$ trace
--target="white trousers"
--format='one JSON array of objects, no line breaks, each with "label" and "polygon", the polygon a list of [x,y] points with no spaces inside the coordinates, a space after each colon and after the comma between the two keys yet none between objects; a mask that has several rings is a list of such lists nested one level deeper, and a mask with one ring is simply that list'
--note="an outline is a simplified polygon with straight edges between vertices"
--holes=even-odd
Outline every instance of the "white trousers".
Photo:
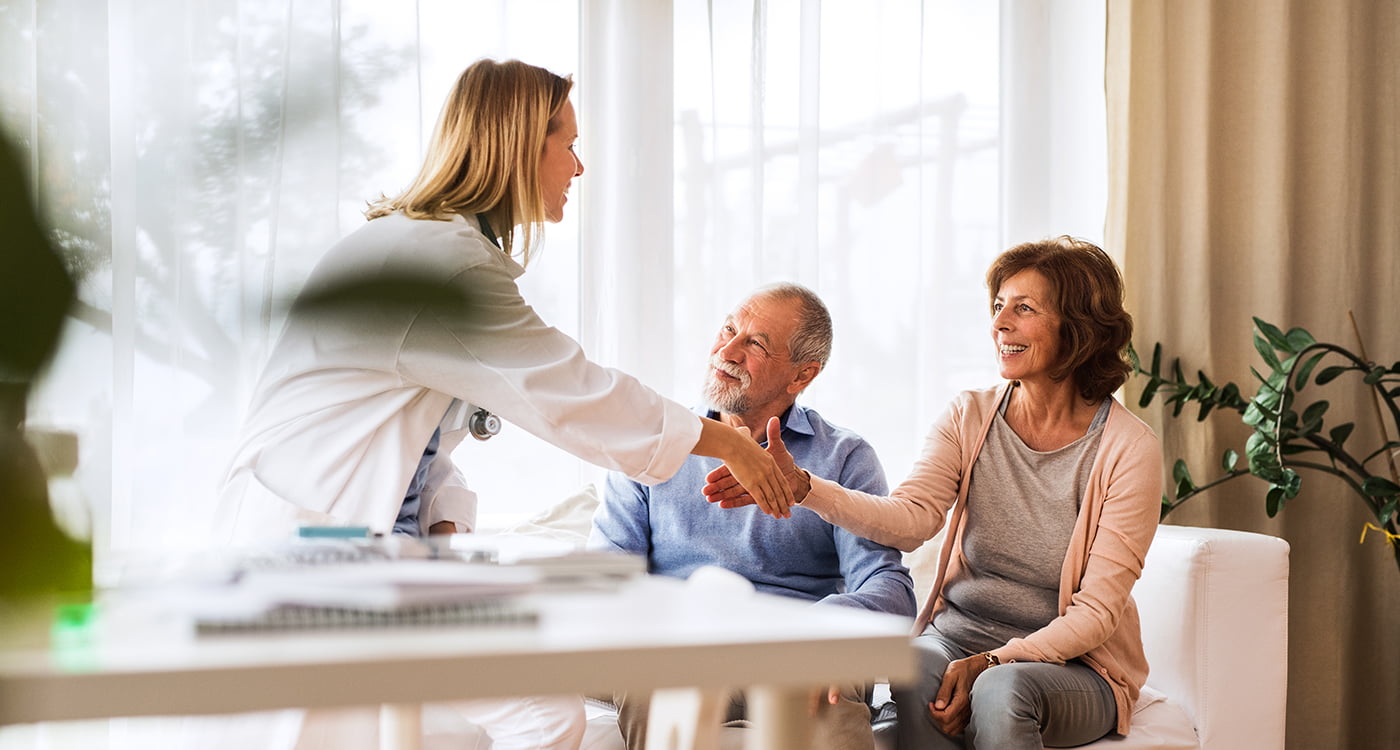
[{"label": "white trousers", "polygon": [[[448,705],[459,711],[466,719],[480,727],[490,736],[490,750],[578,750],[584,737],[586,721],[583,699],[575,694],[502,699],[485,699],[453,702]],[[425,732],[431,732],[431,727],[425,724]]]},{"label": "white trousers", "polygon": [[[422,712],[423,749],[431,750],[579,750],[586,728],[583,700],[577,696],[541,696],[535,697],[425,703]],[[265,742],[236,745],[242,747],[284,748],[299,750],[379,750],[379,712],[377,708],[360,707],[337,709],[317,709],[305,712],[305,720],[292,724],[292,742],[285,745]],[[294,717],[301,712],[286,712]]]}]

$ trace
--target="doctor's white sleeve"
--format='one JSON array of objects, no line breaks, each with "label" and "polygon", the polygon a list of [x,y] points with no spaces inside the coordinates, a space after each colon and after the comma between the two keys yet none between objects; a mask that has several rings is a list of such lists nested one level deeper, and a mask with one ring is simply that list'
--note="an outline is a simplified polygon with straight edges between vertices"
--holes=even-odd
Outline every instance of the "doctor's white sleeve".
[{"label": "doctor's white sleeve", "polygon": [[678,470],[700,438],[700,420],[685,407],[656,393],[628,374],[590,362],[576,340],[545,324],[521,296],[509,265],[486,262],[460,272],[448,282],[468,300],[460,309],[429,308],[410,325],[400,351],[398,368],[404,378],[487,409],[515,425],[583,459],[650,485],[667,480]]}]

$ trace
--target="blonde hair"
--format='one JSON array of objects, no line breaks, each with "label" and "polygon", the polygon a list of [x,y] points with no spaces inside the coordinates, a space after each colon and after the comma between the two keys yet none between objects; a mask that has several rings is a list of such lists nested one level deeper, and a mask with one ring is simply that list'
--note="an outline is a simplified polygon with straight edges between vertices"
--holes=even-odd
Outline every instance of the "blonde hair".
[{"label": "blonde hair", "polygon": [[528,264],[531,247],[546,217],[539,172],[546,136],[557,128],[557,116],[567,101],[573,80],[516,60],[500,62],[484,58],[467,67],[458,78],[441,111],[419,173],[410,186],[399,195],[371,202],[364,215],[371,220],[399,211],[414,219],[449,220],[453,214],[484,216],[507,254],[513,254],[514,227],[521,226],[521,263]]}]

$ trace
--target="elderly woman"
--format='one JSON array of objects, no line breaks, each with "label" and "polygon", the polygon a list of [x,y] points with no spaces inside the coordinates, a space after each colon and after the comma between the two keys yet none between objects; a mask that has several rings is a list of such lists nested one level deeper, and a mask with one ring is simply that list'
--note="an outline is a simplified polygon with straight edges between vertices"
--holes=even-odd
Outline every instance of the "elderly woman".
[{"label": "elderly woman", "polygon": [[[886,498],[851,491],[795,468],[771,429],[770,446],[802,506],[862,536],[909,551],[949,526],[940,554],[940,572],[917,621],[915,642],[921,661],[918,683],[895,688],[901,748],[1030,748],[1075,746],[1128,730],[1133,706],[1148,672],[1131,588],[1139,575],[1158,520],[1162,461],[1159,443],[1152,430],[1111,397],[1131,371],[1123,355],[1131,336],[1131,319],[1124,309],[1122,279],[1111,258],[1091,243],[1065,237],[1017,246],[1000,255],[987,274],[992,316],[991,334],[1004,385],[962,393],[936,422],[909,477]],[[721,468],[713,474],[705,492],[728,507],[749,501]]]}]

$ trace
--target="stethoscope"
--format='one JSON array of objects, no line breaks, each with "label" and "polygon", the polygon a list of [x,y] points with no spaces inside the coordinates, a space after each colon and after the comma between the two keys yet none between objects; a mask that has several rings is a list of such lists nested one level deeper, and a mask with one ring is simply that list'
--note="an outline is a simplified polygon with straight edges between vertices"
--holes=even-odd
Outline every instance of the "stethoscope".
[{"label": "stethoscope", "polygon": [[500,433],[502,423],[500,418],[483,408],[478,407],[468,419],[467,427],[472,437],[480,441],[485,441]]},{"label": "stethoscope", "polygon": [[[472,437],[480,441],[485,441],[500,433],[502,424],[500,418],[481,407],[477,407],[468,419],[467,427]],[[500,245],[484,214],[477,214],[476,216],[483,234],[500,250]]]}]

